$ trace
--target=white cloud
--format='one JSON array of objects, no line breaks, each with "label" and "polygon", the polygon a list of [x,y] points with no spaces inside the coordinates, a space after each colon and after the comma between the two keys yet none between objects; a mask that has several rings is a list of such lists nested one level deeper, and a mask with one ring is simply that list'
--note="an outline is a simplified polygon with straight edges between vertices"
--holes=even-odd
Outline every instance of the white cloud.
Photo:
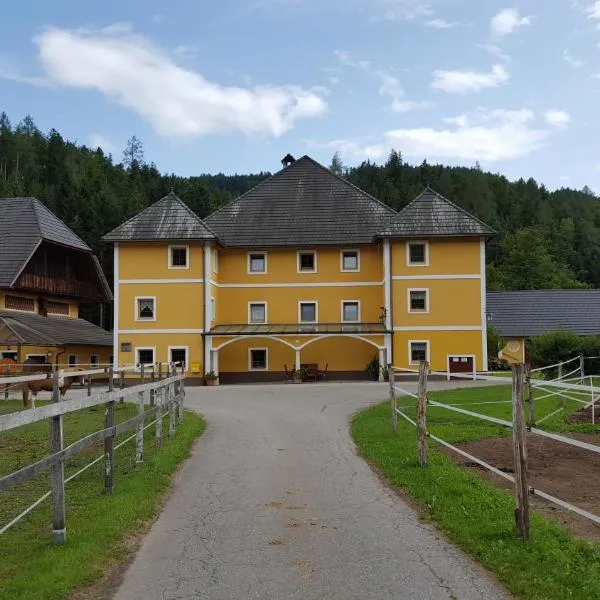
[{"label": "white cloud", "polygon": [[588,19],[594,20],[598,22],[598,26],[600,29],[600,0],[597,0],[588,6],[585,10],[588,16]]},{"label": "white cloud", "polygon": [[499,46],[492,44],[482,44],[476,46],[484,50],[493,56],[501,60],[508,62],[510,61],[510,56],[502,50]]},{"label": "white cloud", "polygon": [[440,18],[436,18],[425,22],[424,26],[439,29],[448,29],[453,28],[458,26],[460,24],[457,22],[450,22]]},{"label": "white cloud", "polygon": [[554,109],[549,109],[544,114],[544,118],[547,124],[554,127],[564,127],[570,123],[571,119],[570,115],[566,112],[562,110]]},{"label": "white cloud", "polygon": [[346,51],[338,50],[334,50],[334,54],[343,65],[348,66],[366,71],[370,70],[371,66],[371,62],[366,60],[355,61],[350,58],[350,54]]},{"label": "white cloud", "polygon": [[530,25],[532,20],[530,16],[525,17],[521,16],[518,10],[513,8],[505,8],[500,11],[491,19],[490,26],[492,35],[498,37],[510,34],[520,27]]},{"label": "white cloud", "polygon": [[487,88],[496,88],[508,82],[510,74],[504,65],[494,64],[490,73],[465,70],[448,71],[442,70],[438,70],[433,73],[434,78],[430,87],[449,93],[460,94],[480,92]]},{"label": "white cloud", "polygon": [[434,12],[429,2],[421,0],[382,0],[382,13],[381,17],[374,17],[370,20],[388,20],[393,21],[402,20],[409,21],[422,18],[426,18],[432,16]]},{"label": "white cloud", "polygon": [[563,60],[573,67],[576,68],[580,68],[584,66],[584,62],[571,56],[568,50],[566,48],[563,52]]},{"label": "white cloud", "polygon": [[351,158],[361,160],[367,159],[378,160],[386,156],[393,147],[405,155],[419,161],[424,159],[433,160],[446,160],[458,162],[469,162],[478,161],[490,163],[521,158],[528,155],[542,147],[550,134],[551,130],[535,126],[535,115],[530,109],[512,110],[492,110],[480,109],[474,112],[445,119],[446,127],[436,128],[431,127],[392,130],[384,133],[380,140],[373,143],[365,143],[349,140],[336,140],[325,145],[329,148],[335,149]]},{"label": "white cloud", "polygon": [[179,66],[170,56],[128,28],[119,25],[101,30],[84,30],[48,29],[36,38],[39,49],[39,58],[49,81],[59,86],[95,90],[123,106],[133,110],[150,122],[159,133],[166,136],[194,136],[233,131],[251,135],[279,136],[292,128],[297,120],[321,116],[327,111],[327,104],[320,95],[299,86],[256,86],[252,88],[225,86],[209,81],[199,73]]},{"label": "white cloud", "polygon": [[88,147],[94,150],[99,147],[103,150],[105,154],[116,154],[117,149],[113,143],[100,133],[92,133],[89,137],[89,142]]},{"label": "white cloud", "polygon": [[405,99],[405,92],[399,80],[395,77],[383,71],[377,71],[376,74],[381,80],[381,85],[378,93],[383,96],[387,96],[391,97],[392,101],[390,108],[393,112],[404,113],[416,110],[431,107],[431,103],[427,101],[417,101]]}]

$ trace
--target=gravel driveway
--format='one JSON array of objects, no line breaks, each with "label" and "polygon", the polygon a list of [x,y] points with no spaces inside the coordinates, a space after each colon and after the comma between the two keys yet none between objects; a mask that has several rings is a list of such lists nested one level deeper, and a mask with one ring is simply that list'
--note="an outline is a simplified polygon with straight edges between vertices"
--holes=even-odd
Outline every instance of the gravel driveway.
[{"label": "gravel driveway", "polygon": [[[499,599],[509,597],[498,584],[428,525],[421,523],[412,509],[383,484],[356,452],[349,435],[348,419],[356,410],[387,398],[387,386],[374,383],[330,384],[232,386],[209,388],[187,388],[186,405],[201,412],[209,420],[207,429],[178,475],[173,495],[144,541],[114,598],[121,600],[244,600],[248,599],[275,600]],[[448,385],[430,382],[430,388]]]}]

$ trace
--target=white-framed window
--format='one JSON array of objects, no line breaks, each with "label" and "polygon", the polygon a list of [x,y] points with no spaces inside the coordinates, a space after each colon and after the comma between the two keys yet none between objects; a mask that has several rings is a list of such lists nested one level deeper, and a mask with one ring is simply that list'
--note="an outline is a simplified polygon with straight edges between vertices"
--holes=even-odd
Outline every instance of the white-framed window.
[{"label": "white-framed window", "polygon": [[141,297],[135,296],[135,321],[156,321],[156,297],[145,296]]},{"label": "white-framed window", "polygon": [[299,323],[318,323],[318,303],[314,301],[300,301],[298,304],[298,317]]},{"label": "white-framed window", "polygon": [[360,322],[360,302],[355,300],[350,300],[346,301],[342,301],[342,322],[347,323],[356,323]]},{"label": "white-framed window", "polygon": [[77,355],[73,354],[72,354],[68,356],[68,366],[72,368],[73,367],[77,366]]},{"label": "white-framed window", "polygon": [[429,313],[429,290],[425,288],[410,288],[407,290],[408,298],[408,313]]},{"label": "white-framed window", "polygon": [[213,271],[216,273],[220,272],[219,271],[219,253],[217,249],[213,249]]},{"label": "white-framed window", "polygon": [[341,270],[343,272],[360,272],[360,250],[342,250],[340,254]]},{"label": "white-framed window", "polygon": [[248,365],[249,371],[268,371],[268,348],[249,348],[248,353]]},{"label": "white-framed window", "polygon": [[427,241],[408,241],[406,244],[406,254],[407,266],[429,266],[429,245]]},{"label": "white-framed window", "polygon": [[247,270],[248,274],[263,274],[267,273],[267,252],[249,252],[248,257]]},{"label": "white-framed window", "polygon": [[254,301],[248,303],[248,324],[262,324],[267,323],[267,303],[263,301]]},{"label": "white-framed window", "polygon": [[98,355],[90,355],[90,359],[89,363],[91,368],[97,368],[99,365],[99,360]]},{"label": "white-framed window", "polygon": [[409,348],[409,364],[418,364],[424,360],[430,362],[430,348],[428,340],[411,340],[408,342]]},{"label": "white-framed window", "polygon": [[189,269],[189,245],[169,245],[168,250],[169,260],[168,269]]},{"label": "white-framed window", "polygon": [[136,347],[135,350],[136,363],[136,367],[143,365],[145,366],[154,365],[156,361],[155,358],[156,351],[155,347]]},{"label": "white-framed window", "polygon": [[18,362],[18,352],[16,351],[0,351],[0,358],[5,358]]},{"label": "white-framed window", "polygon": [[211,297],[211,319],[212,321],[216,321],[216,301],[214,297]]},{"label": "white-framed window", "polygon": [[317,273],[317,255],[316,251],[298,251],[297,256],[297,273]]},{"label": "white-framed window", "polygon": [[180,364],[184,364],[184,371],[188,371],[188,350],[189,350],[187,346],[168,346],[168,352],[169,362],[174,363],[178,372],[180,371]]}]

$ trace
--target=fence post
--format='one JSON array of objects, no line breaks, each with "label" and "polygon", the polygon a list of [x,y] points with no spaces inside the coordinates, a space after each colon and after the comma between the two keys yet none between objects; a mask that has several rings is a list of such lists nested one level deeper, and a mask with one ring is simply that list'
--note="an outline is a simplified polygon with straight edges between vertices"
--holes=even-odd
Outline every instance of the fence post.
[{"label": "fence post", "polygon": [[[136,435],[136,465],[143,463],[144,437],[144,420],[145,419],[141,418],[137,426]],[[137,415],[143,415],[144,409],[144,392],[138,392],[137,411]]]},{"label": "fence post", "polygon": [[[174,437],[176,428],[175,409],[175,383],[170,383],[168,387],[169,413],[169,437],[172,438]],[[175,368],[173,363],[169,363],[169,375],[172,376],[175,374]]]},{"label": "fence post", "polygon": [[[150,393],[150,405],[151,407],[155,405],[155,390],[151,388]],[[151,378],[151,382],[154,382],[155,378],[155,365],[152,366]]]},{"label": "fence post", "polygon": [[158,365],[158,376],[159,380],[162,380],[162,362],[159,362]]},{"label": "fence post", "polygon": [[91,395],[92,380],[92,376],[93,375],[89,374],[87,380],[87,396],[90,397]]},{"label": "fence post", "polygon": [[531,364],[524,364],[524,373],[526,389],[526,396],[525,400],[528,404],[529,415],[528,424],[529,428],[534,427],[536,423],[535,412],[535,400],[533,392],[532,380],[531,375]]},{"label": "fence post", "polygon": [[184,415],[183,411],[185,391],[184,386],[184,382],[185,364],[181,362],[181,378],[179,382],[178,389],[179,393],[178,408],[178,422],[179,424],[183,423]]},{"label": "fence post", "polygon": [[[105,468],[104,481],[105,494],[111,494],[113,487],[113,470],[114,448],[114,435],[110,435],[104,439]],[[105,419],[104,428],[110,428],[114,427],[115,409],[115,405],[114,401],[106,402],[105,415]],[[114,370],[111,364],[108,370],[109,381],[108,382],[108,389],[109,393],[113,391],[114,387]]]},{"label": "fence post", "polygon": [[[121,370],[120,373],[119,382],[119,386],[122,391],[125,387],[125,374],[124,370]],[[124,395],[120,396],[119,402],[120,404],[124,403]]]},{"label": "fence post", "polygon": [[579,359],[580,357],[580,384],[582,385],[584,384],[585,370],[585,362],[584,355],[580,353]]},{"label": "fence post", "polygon": [[419,368],[418,393],[417,418],[417,430],[419,454],[419,463],[422,468],[428,465],[428,449],[427,438],[426,415],[427,391],[427,379],[428,363],[421,360]]},{"label": "fence post", "polygon": [[590,375],[590,380],[591,402],[591,421],[594,426],[595,424],[595,406],[594,389],[593,376]]},{"label": "fence post", "polygon": [[142,363],[140,364],[141,384],[144,384],[145,382],[145,373],[144,364]]},{"label": "fence post", "polygon": [[388,374],[390,395],[391,409],[392,429],[394,433],[397,433],[398,416],[396,411],[397,407],[396,397],[395,392],[395,375],[391,362],[388,365]]},{"label": "fence post", "polygon": [[4,395],[5,400],[7,400],[9,396],[9,383],[5,384]]},{"label": "fence post", "polygon": [[155,440],[157,448],[161,447],[162,443],[162,436],[163,414],[164,392],[164,386],[160,386],[162,387],[156,389],[155,399],[157,411],[156,412],[155,435]]},{"label": "fence post", "polygon": [[522,538],[526,539],[530,538],[529,504],[529,492],[527,472],[527,451],[523,404],[523,364],[514,364],[513,371],[512,394],[513,398],[513,439],[516,507],[515,516],[517,531]]},{"label": "fence post", "polygon": [[[64,463],[61,461],[51,467],[51,482],[52,502],[53,524],[53,539],[55,544],[62,544],[66,542],[65,503],[64,480]],[[60,452],[64,448],[63,435],[63,415],[50,418],[50,444],[52,453]],[[56,365],[52,373],[52,400],[55,404],[60,401],[59,376],[58,365]]]}]

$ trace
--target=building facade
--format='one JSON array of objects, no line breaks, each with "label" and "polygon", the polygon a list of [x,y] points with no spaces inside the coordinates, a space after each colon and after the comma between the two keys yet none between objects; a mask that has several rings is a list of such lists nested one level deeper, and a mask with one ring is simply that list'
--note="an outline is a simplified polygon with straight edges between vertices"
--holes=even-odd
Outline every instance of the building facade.
[{"label": "building facade", "polygon": [[112,356],[112,337],[110,333],[78,317],[80,302],[94,303],[111,302],[112,294],[97,259],[86,244],[40,202],[33,198],[0,198],[0,211],[2,215],[0,222],[0,358],[22,363],[27,359],[64,365],[88,364],[107,364]]},{"label": "building facade", "polygon": [[282,380],[293,368],[313,365],[333,379],[361,378],[372,361],[411,369],[427,358],[435,370],[483,370],[487,368],[485,316],[485,238],[493,233],[486,225],[428,188],[399,214],[306,156],[285,166],[278,173],[202,221],[173,192],[103,238],[114,244],[115,300],[114,354],[119,363],[185,362],[188,376],[202,378],[207,371],[218,373],[221,382]]}]

